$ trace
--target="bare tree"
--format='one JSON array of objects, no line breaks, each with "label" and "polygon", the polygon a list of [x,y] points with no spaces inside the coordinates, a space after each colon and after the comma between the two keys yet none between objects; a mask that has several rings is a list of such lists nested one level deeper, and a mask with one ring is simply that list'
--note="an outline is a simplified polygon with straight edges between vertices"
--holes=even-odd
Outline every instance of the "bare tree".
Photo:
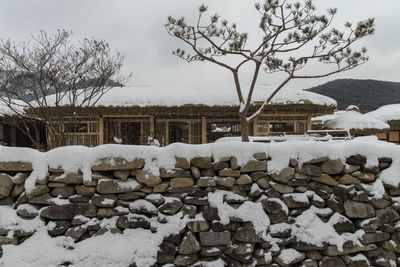
[{"label": "bare tree", "polygon": [[[272,98],[291,80],[324,77],[352,69],[364,63],[368,60],[366,47],[356,50],[351,48],[354,42],[374,33],[374,18],[358,22],[355,26],[346,21],[343,31],[331,27],[331,23],[336,13],[336,8],[328,9],[326,15],[315,15],[316,9],[311,0],[307,0],[302,3],[288,0],[265,0],[262,4],[258,3],[254,6],[260,17],[259,27],[262,37],[255,47],[249,48],[248,41],[248,34],[239,32],[235,23],[230,24],[227,20],[221,20],[218,15],[212,15],[207,23],[203,23],[203,15],[207,10],[207,6],[201,5],[199,9],[199,16],[195,25],[188,25],[183,17],[178,19],[170,16],[165,27],[169,34],[183,41],[194,52],[190,54],[179,48],[172,53],[188,62],[197,61],[206,61],[220,66],[228,70],[232,73],[240,106],[239,110],[241,127],[242,141],[248,141],[248,126],[263,110],[265,106],[269,104]],[[249,115],[249,109],[252,104],[252,97],[259,73],[262,69],[267,73],[283,72],[287,75],[255,113]],[[239,70],[247,64],[253,64],[254,68],[250,85],[246,96],[239,78]],[[304,74],[304,67],[312,61],[328,64],[335,66],[324,73],[312,74]]]},{"label": "bare tree", "polygon": [[[44,123],[54,140],[50,140],[52,147],[65,145],[75,139],[70,136],[75,135],[78,125],[77,120],[81,108],[95,105],[98,101],[108,90],[117,85],[121,85],[128,78],[120,76],[120,70],[122,66],[123,58],[118,52],[114,55],[106,41],[86,38],[79,42],[74,43],[71,39],[71,33],[64,30],[60,30],[53,34],[48,34],[43,31],[36,35],[32,35],[32,40],[28,42],[17,43],[7,40],[0,41],[0,102],[11,110],[14,115],[8,117],[19,123],[15,124],[27,135],[36,146],[40,146],[39,125]],[[71,116],[67,119],[56,109],[62,106],[69,106],[73,108]]]}]

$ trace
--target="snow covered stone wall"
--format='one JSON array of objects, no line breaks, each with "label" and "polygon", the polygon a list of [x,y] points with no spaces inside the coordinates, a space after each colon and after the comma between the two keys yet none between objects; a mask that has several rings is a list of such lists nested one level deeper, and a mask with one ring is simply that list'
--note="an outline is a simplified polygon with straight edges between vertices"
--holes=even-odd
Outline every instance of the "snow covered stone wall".
[{"label": "snow covered stone wall", "polygon": [[178,266],[311,266],[397,266],[400,254],[400,150],[398,146],[371,139],[362,138],[347,142],[299,142],[275,144],[229,143],[202,145],[173,144],[165,148],[111,145],[92,148],[66,147],[43,153],[28,149],[0,147],[0,266],[162,266],[169,263]]}]

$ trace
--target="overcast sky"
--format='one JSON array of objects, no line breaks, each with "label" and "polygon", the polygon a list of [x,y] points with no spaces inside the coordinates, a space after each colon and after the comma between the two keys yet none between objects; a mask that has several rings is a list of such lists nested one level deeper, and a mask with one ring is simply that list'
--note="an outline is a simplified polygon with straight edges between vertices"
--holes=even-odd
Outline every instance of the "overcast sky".
[{"label": "overcast sky", "polygon": [[[240,31],[249,32],[250,38],[258,34],[257,24],[259,19],[254,9],[255,1],[245,0],[161,0],[157,1],[131,0],[2,0],[0,10],[0,38],[20,41],[29,39],[31,35],[43,30],[54,32],[58,29],[65,29],[74,33],[73,38],[78,40],[84,37],[93,37],[107,40],[115,50],[119,50],[125,57],[123,72],[134,74],[129,84],[179,86],[195,85],[199,86],[232,85],[231,74],[225,70],[208,63],[187,63],[172,55],[171,51],[184,45],[167,34],[163,26],[166,22],[168,15],[183,16],[190,20],[197,16],[197,11],[200,3],[208,4],[210,15],[216,13],[232,22],[237,22]],[[313,80],[296,80],[289,84],[290,87],[307,88],[331,80],[341,78],[374,79],[394,81],[400,81],[400,33],[398,29],[400,8],[400,0],[314,0],[316,6],[321,13],[329,7],[338,7],[338,13],[335,19],[335,26],[340,27],[347,21],[354,22],[371,17],[376,18],[376,34],[363,40],[359,45],[369,47],[370,62],[354,70],[326,78]],[[259,79],[260,84],[278,84],[282,76],[271,76],[262,72]],[[250,72],[245,71],[242,76],[244,82],[248,81]]]}]

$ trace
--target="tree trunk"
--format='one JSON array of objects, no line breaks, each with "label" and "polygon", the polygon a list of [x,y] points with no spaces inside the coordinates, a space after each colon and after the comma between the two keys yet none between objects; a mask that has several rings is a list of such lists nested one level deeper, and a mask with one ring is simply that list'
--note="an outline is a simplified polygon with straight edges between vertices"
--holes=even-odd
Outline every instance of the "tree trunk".
[{"label": "tree trunk", "polygon": [[245,112],[240,113],[240,124],[241,130],[242,142],[249,142],[249,129],[247,119],[247,112],[243,111]]}]

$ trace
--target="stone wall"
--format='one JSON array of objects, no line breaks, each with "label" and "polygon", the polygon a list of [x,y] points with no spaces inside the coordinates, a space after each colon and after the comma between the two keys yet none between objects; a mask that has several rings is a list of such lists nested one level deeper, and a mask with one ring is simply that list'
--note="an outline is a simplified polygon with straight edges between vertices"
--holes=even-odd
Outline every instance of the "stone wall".
[{"label": "stone wall", "polygon": [[[400,251],[399,188],[384,184],[385,190],[380,197],[372,190],[381,171],[393,164],[391,158],[379,158],[379,165],[371,168],[365,167],[366,157],[354,154],[345,160],[331,160],[326,157],[317,158],[300,165],[297,159],[292,159],[287,167],[277,174],[267,173],[268,158],[265,153],[255,153],[252,160],[240,167],[235,157],[227,157],[214,161],[211,156],[191,159],[177,158],[175,168],[168,170],[161,168],[157,176],[143,170],[145,161],[140,159],[129,162],[122,159],[103,160],[92,168],[92,181],[85,181],[80,173],[64,173],[59,169],[50,169],[48,177],[38,181],[33,191],[25,193],[24,182],[32,170],[30,163],[0,163],[0,205],[13,205],[20,217],[29,220],[39,217],[48,225],[48,234],[53,237],[64,235],[72,238],[77,242],[108,232],[123,233],[125,229],[142,228],[156,233],[158,229],[150,221],[156,219],[160,224],[168,222],[169,216],[175,216],[180,213],[187,218],[186,226],[179,232],[165,237],[160,246],[155,266],[170,263],[183,266],[202,261],[223,260],[226,266],[314,266],[397,266]],[[258,218],[268,216],[270,224],[266,233],[257,232],[256,222],[243,216],[229,216],[229,222],[222,220],[222,209],[240,212],[249,207],[249,202],[262,208]],[[0,228],[0,247],[9,244],[20,244],[32,236],[33,232],[14,230],[14,235],[9,235],[9,230]],[[222,197],[223,206],[218,206],[208,198],[217,192],[223,192]],[[115,225],[102,228],[102,219],[115,218]],[[307,234],[319,239],[307,242]],[[333,229],[335,233],[327,232],[318,233],[322,230]],[[344,242],[336,242],[338,238]]]}]

